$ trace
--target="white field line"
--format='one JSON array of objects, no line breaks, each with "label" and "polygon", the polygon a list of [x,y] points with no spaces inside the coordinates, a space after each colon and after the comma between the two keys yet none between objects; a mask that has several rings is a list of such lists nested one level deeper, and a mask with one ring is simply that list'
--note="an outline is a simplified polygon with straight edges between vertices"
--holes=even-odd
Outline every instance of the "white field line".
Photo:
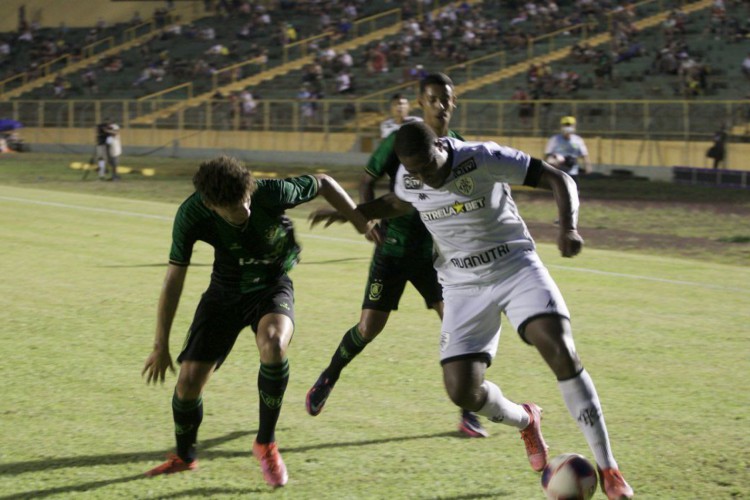
[{"label": "white field line", "polygon": [[[747,293],[750,289],[739,288],[707,283],[668,279],[656,277],[606,271],[594,269],[547,264],[548,268],[616,277],[677,285]],[[164,216],[120,210],[75,205],[13,197],[0,196],[0,200],[4,201],[60,208],[118,215],[126,217],[132,217],[161,220],[171,222],[173,217]],[[319,235],[308,232],[300,232],[307,238],[331,242],[369,245],[373,244],[363,239],[349,239]]]}]

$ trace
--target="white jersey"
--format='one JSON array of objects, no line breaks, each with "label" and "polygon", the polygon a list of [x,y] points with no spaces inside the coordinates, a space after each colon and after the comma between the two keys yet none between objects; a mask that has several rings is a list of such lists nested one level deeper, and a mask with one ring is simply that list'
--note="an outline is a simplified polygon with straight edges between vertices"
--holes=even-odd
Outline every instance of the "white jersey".
[{"label": "white jersey", "polygon": [[418,121],[422,121],[422,119],[418,117],[412,116],[407,116],[401,124],[397,123],[392,117],[381,122],[380,127],[381,138],[386,138],[391,134],[396,131],[404,124],[411,122]]},{"label": "white jersey", "polygon": [[564,157],[571,156],[575,158],[577,162],[570,168],[569,175],[579,175],[579,168],[578,159],[589,154],[584,141],[578,134],[571,134],[569,139],[566,139],[563,134],[557,134],[549,138],[545,151],[545,155],[552,154],[558,154]]},{"label": "white jersey", "polygon": [[514,272],[525,264],[523,256],[535,251],[535,244],[512,199],[509,184],[523,184],[532,158],[526,153],[491,142],[465,142],[451,138],[442,138],[448,150],[451,172],[440,189],[431,188],[409,174],[401,164],[397,173],[394,188],[395,195],[412,205],[419,211],[421,220],[433,236],[435,257],[434,264],[443,287],[455,287],[493,282]]}]

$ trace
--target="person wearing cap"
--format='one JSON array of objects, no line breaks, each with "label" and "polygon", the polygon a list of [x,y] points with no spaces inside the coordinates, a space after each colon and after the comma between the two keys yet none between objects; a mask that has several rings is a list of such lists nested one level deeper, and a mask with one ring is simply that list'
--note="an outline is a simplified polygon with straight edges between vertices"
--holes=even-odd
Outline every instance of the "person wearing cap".
[{"label": "person wearing cap", "polygon": [[577,186],[579,174],[584,174],[590,171],[591,167],[588,150],[584,141],[580,136],[575,133],[576,129],[576,119],[572,116],[566,116],[561,119],[560,125],[561,125],[560,133],[550,137],[545,149],[545,160],[553,166],[568,173],[573,179]]}]

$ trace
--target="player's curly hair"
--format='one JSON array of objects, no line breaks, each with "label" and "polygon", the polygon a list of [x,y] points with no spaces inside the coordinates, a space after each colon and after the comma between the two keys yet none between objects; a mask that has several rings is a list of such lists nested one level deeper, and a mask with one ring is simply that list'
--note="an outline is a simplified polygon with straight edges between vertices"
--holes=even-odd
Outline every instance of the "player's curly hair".
[{"label": "player's curly hair", "polygon": [[394,150],[399,158],[422,155],[428,152],[435,142],[437,136],[432,129],[423,122],[411,122],[401,126],[397,131],[394,144]]},{"label": "player's curly hair", "polygon": [[256,181],[252,174],[241,161],[233,157],[223,155],[214,159],[203,162],[199,165],[198,170],[193,177],[193,184],[196,190],[201,196],[204,202],[214,206],[224,207],[236,205],[248,199],[256,189]]}]

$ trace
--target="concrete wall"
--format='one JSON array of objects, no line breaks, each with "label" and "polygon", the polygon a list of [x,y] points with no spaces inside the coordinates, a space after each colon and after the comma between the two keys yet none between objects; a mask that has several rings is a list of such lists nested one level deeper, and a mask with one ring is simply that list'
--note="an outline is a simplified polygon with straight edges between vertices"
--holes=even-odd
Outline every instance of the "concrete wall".
[{"label": "concrete wall", "polygon": [[[18,8],[25,4],[27,22],[36,21],[40,23],[42,27],[58,27],[62,21],[69,27],[93,27],[101,17],[109,24],[129,21],[137,10],[144,20],[151,18],[155,9],[166,7],[166,1],[160,0],[113,1],[109,0],[0,0],[4,16],[0,16],[0,32],[15,32],[18,27]],[[181,10],[186,9],[203,9],[203,0],[179,0],[174,5]]]}]

